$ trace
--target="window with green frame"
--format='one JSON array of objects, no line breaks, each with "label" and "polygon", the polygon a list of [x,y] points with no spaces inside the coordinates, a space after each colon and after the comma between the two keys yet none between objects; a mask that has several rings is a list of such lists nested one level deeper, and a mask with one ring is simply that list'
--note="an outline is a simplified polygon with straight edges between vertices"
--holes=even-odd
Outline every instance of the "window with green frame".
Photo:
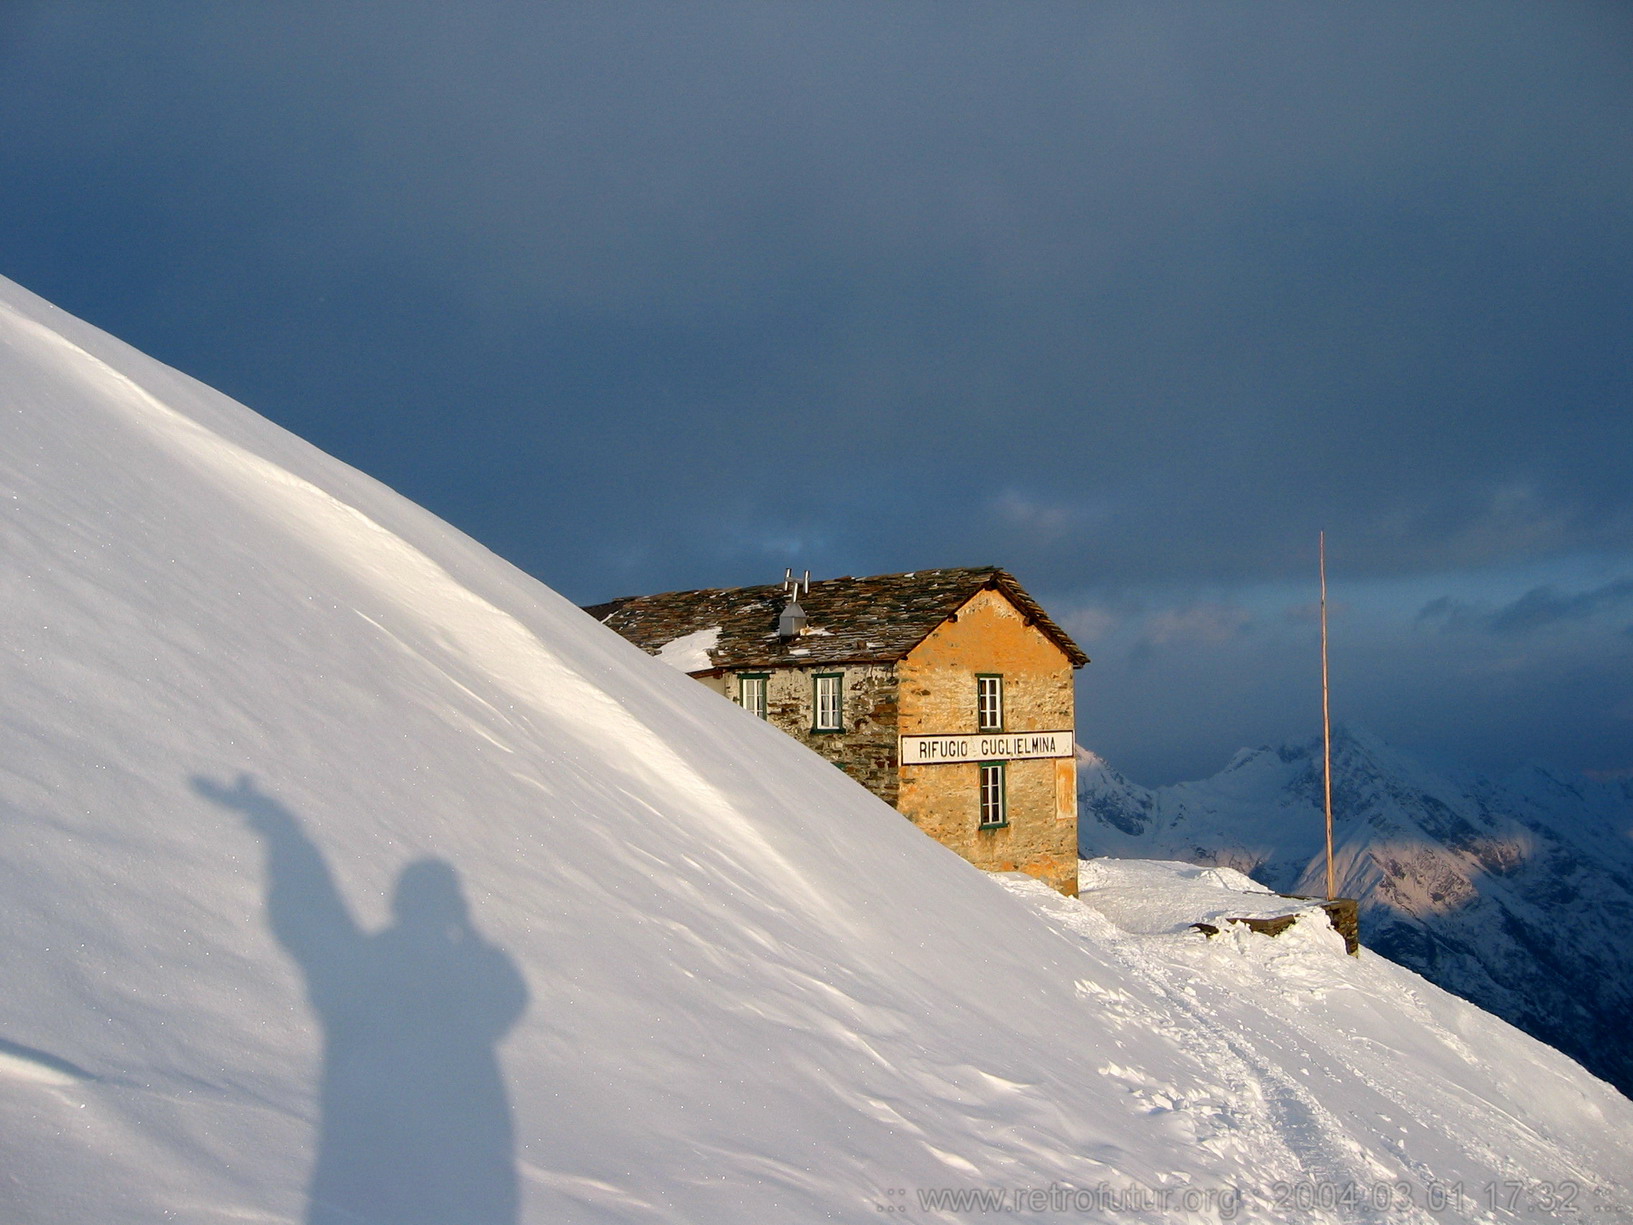
[{"label": "window with green frame", "polygon": [[1002,731],[1004,727],[1003,677],[998,674],[976,674],[977,731]]},{"label": "window with green frame", "polygon": [[739,703],[752,714],[761,719],[768,719],[768,706],[767,697],[769,674],[739,674],[737,678]]},{"label": "window with green frame", "polygon": [[842,691],[843,674],[828,674],[816,674],[813,678],[813,731],[843,731]]},{"label": "window with green frame", "polygon": [[979,823],[982,828],[993,828],[1007,825],[1007,808],[1005,763],[1001,762],[979,763]]}]

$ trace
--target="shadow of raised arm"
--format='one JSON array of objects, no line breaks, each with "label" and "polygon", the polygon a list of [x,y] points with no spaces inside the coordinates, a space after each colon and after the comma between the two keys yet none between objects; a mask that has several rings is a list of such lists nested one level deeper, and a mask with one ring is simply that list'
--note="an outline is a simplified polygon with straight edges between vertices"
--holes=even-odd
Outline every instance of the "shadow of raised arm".
[{"label": "shadow of raised arm", "polygon": [[251,775],[242,772],[230,788],[206,777],[194,776],[191,781],[194,791],[222,807],[242,813],[250,827],[263,835],[272,836],[293,832],[299,836],[299,825],[292,813],[273,797],[257,790]]},{"label": "shadow of raised arm", "polygon": [[230,788],[202,775],[191,779],[193,790],[216,805],[241,814],[247,825],[261,837],[267,854],[267,918],[277,940],[300,965],[314,998],[324,994],[336,976],[347,974],[346,962],[363,935],[341,896],[321,852],[304,831],[293,813],[275,798],[257,789],[252,776],[241,773]]}]

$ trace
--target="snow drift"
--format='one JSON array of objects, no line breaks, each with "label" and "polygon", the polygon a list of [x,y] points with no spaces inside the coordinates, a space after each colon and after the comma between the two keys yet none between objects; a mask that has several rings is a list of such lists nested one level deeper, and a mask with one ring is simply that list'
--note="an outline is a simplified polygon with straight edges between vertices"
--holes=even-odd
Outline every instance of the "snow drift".
[{"label": "snow drift", "polygon": [[[1306,1220],[1446,1220],[1421,1206],[1430,1186],[1571,1183],[1590,1212],[1624,1220],[1633,1200],[1622,1166],[1633,1106],[1554,1052],[1378,959],[1353,963],[1319,930],[1275,948],[1292,961],[1277,1005],[1229,1005],[1263,946],[1176,930],[1122,932],[1093,909],[983,877],[800,746],[627,643],[427,513],[192,380],[0,281],[0,492],[6,608],[0,767],[0,1216],[9,1221],[743,1222],[959,1217],[949,1189],[1129,1188],[1117,1220],[1283,1220],[1277,1184],[1328,1187]],[[1331,1197],[1381,1179],[1417,1197],[1386,1212]]]}]

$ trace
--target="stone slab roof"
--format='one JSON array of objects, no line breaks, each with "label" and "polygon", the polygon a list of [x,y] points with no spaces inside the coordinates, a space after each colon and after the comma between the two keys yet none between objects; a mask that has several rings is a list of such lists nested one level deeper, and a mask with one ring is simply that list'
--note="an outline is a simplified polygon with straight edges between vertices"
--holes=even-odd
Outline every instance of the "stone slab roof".
[{"label": "stone slab roof", "polygon": [[711,589],[622,598],[584,609],[623,636],[654,655],[678,638],[719,627],[719,638],[707,654],[715,671],[847,663],[898,661],[980,590],[990,587],[1000,591],[1080,668],[1089,658],[1006,571],[990,566],[813,581],[797,598],[809,618],[806,633],[785,640],[777,634],[779,616],[790,598],[783,584],[731,589]]}]

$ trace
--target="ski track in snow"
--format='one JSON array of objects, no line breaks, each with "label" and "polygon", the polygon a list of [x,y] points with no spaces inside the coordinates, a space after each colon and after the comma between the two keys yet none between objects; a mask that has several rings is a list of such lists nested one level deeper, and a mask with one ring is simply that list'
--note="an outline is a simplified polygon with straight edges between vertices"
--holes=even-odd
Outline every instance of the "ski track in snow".
[{"label": "ski track in snow", "polygon": [[[1126,993],[1109,994],[1091,984],[1080,984],[1079,993],[1122,1023],[1152,1029],[1174,1042],[1223,1083],[1181,1086],[1128,1067],[1108,1064],[1103,1073],[1125,1084],[1130,1094],[1154,1111],[1181,1111],[1190,1127],[1202,1120],[1194,1139],[1205,1147],[1253,1160],[1261,1183],[1290,1182],[1369,1185],[1386,1172],[1369,1161],[1313,1093],[1259,1052],[1251,1041],[1220,1026],[1221,994],[1187,968],[1164,963],[1153,951],[1153,940],[1173,938],[1108,937],[1107,931],[1071,914],[1072,903],[1045,897],[1042,911],[1062,926],[1081,935],[1095,935],[1114,958],[1161,993],[1162,1008],[1142,1006]],[[1348,1225],[1375,1220],[1374,1213],[1309,1217]],[[1024,896],[1037,896],[1031,883],[1013,888]]]},{"label": "ski track in snow", "polygon": [[[1269,1011],[1276,983],[1255,983],[1250,1001],[1226,979],[1200,972],[1206,959],[1234,947],[1265,948],[1271,938],[1234,928],[1204,945],[1199,936],[1121,932],[1084,901],[1062,899],[1032,880],[1004,879],[1004,887],[1028,900],[1051,921],[1104,951],[1159,995],[1156,1001],[1142,1002],[1129,992],[1081,981],[1077,994],[1114,1025],[1156,1031],[1196,1060],[1215,1080],[1178,1083],[1145,1070],[1110,1063],[1102,1069],[1150,1113],[1174,1112],[1189,1140],[1253,1166],[1261,1209],[1275,1184],[1366,1189],[1411,1186],[1412,1202],[1305,1207],[1299,1219],[1331,1225],[1429,1225],[1447,1219],[1450,1209],[1435,1211],[1421,1201],[1423,1188],[1448,1186],[1445,1171],[1382,1135],[1370,1150],[1290,1067],[1326,1065],[1328,1082],[1364,1086],[1429,1135],[1454,1135],[1488,1182],[1533,1185],[1535,1169],[1552,1167],[1554,1180],[1571,1179],[1582,1187],[1577,1221],[1626,1222],[1633,1214],[1610,1208],[1617,1194],[1567,1146],[1561,1147],[1526,1121],[1449,1081],[1438,1079],[1433,1097],[1389,1074],[1401,1054],[1374,1039],[1351,1033],[1340,1042],[1288,995],[1272,1014],[1287,1032],[1269,1041],[1274,1054],[1232,1022],[1247,1007]],[[1290,994],[1304,988],[1317,1001],[1329,992],[1356,989],[1345,977],[1346,962],[1332,937],[1334,963],[1330,972],[1302,955],[1272,959],[1266,967]],[[1440,1047],[1459,1060],[1479,1066],[1478,1053],[1433,1012],[1416,989],[1401,990],[1407,1031],[1415,1030],[1420,1047]],[[1540,1220],[1546,1216],[1487,1212],[1472,1203],[1474,1221]],[[1507,1148],[1487,1142],[1486,1135],[1507,1137]]]},{"label": "ski track in snow", "polygon": [[[1111,944],[1111,953],[1126,967],[1148,977],[1163,994],[1168,1009],[1147,1018],[1149,1024],[1224,1080],[1221,1087],[1182,1088],[1167,1084],[1131,1089],[1137,1096],[1174,1098],[1194,1108],[1213,1109],[1224,1126],[1213,1136],[1198,1137],[1205,1143],[1227,1144],[1240,1157],[1252,1156],[1263,1184],[1277,1182],[1367,1186],[1389,1173],[1367,1160],[1336,1119],[1307,1088],[1260,1053],[1250,1041],[1221,1028],[1214,991],[1181,979],[1182,972],[1120,942]],[[1378,1214],[1341,1214],[1309,1218],[1345,1223],[1374,1221]],[[1395,1215],[1394,1220],[1429,1220]],[[1249,1109],[1247,1103],[1259,1103],[1260,1111]]]}]

